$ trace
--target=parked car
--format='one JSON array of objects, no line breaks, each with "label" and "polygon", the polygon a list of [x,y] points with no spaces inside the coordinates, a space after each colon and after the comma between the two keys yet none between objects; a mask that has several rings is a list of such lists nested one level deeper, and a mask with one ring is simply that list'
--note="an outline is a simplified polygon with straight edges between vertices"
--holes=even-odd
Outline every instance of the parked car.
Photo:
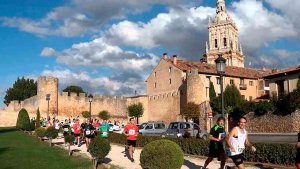
[{"label": "parked car", "polygon": [[169,126],[165,133],[162,133],[161,137],[170,137],[174,138],[183,137],[192,137],[201,138],[207,140],[208,136],[208,135],[207,131],[203,130],[201,130],[199,126],[195,123],[189,122],[171,122]]},{"label": "parked car", "polygon": [[160,136],[166,131],[166,127],[164,123],[162,122],[145,122],[147,123],[142,123],[139,127],[139,132],[141,135],[154,136]]}]

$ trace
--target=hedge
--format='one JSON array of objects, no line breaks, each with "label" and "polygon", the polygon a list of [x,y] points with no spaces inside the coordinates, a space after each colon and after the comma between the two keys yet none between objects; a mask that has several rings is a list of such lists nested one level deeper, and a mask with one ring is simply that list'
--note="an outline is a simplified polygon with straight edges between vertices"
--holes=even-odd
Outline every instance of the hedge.
[{"label": "hedge", "polygon": [[23,108],[23,109],[20,110],[18,116],[16,126],[17,129],[19,129],[27,131],[31,131],[32,129],[32,128],[29,117],[27,110]]},{"label": "hedge", "polygon": [[[254,162],[269,163],[283,165],[294,165],[294,160],[296,156],[296,150],[293,145],[289,144],[265,143],[256,143],[252,144],[256,147],[257,151],[258,152],[252,153],[248,148],[244,153],[245,158],[249,161]],[[179,145],[185,154],[205,156],[209,155],[208,154],[208,149],[209,141],[204,140],[200,139],[190,138],[182,139],[184,138],[166,138],[169,140],[173,141]],[[138,135],[137,147],[143,147],[147,144],[153,141],[162,139],[159,137],[155,137]],[[109,139],[111,143],[126,144],[126,136],[120,134],[114,133],[109,133]]]}]

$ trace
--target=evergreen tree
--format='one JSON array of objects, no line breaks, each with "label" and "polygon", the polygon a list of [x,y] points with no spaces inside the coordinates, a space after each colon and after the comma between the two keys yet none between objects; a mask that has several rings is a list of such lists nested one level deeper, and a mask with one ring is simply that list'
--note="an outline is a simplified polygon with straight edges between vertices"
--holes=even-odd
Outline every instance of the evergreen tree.
[{"label": "evergreen tree", "polygon": [[79,86],[72,85],[67,87],[62,91],[64,92],[73,93],[77,93],[77,94],[81,93],[85,93],[83,89]]},{"label": "evergreen tree", "polygon": [[11,101],[15,100],[18,100],[19,102],[31,97],[37,95],[37,82],[32,79],[25,79],[23,76],[21,79],[19,78],[14,82],[13,87],[9,88],[6,92],[6,94],[4,98],[4,102],[7,106]]},{"label": "evergreen tree", "polygon": [[36,123],[35,127],[36,129],[40,127],[40,112],[38,107],[37,112],[36,119]]},{"label": "evergreen tree", "polygon": [[221,113],[221,105],[220,98],[216,96],[216,94],[213,83],[211,81],[209,87],[209,92],[210,104],[212,109],[214,113],[214,114]]},{"label": "evergreen tree", "polygon": [[210,100],[214,100],[212,99],[216,98],[216,94],[213,83],[211,82],[210,81],[209,88],[209,96]]},{"label": "evergreen tree", "polygon": [[138,118],[141,117],[142,117],[144,110],[142,103],[136,103],[138,104],[133,104],[127,107],[127,109],[129,116],[137,118],[137,125],[138,123]]},{"label": "evergreen tree", "polygon": [[31,126],[29,116],[27,110],[23,108],[23,109],[20,110],[18,116],[16,126],[17,129],[29,131],[31,130]]},{"label": "evergreen tree", "polygon": [[225,109],[228,107],[230,107],[234,109],[235,107],[239,107],[243,101],[243,99],[240,93],[240,92],[237,87],[233,84],[234,85],[227,85],[224,92],[224,105]]}]

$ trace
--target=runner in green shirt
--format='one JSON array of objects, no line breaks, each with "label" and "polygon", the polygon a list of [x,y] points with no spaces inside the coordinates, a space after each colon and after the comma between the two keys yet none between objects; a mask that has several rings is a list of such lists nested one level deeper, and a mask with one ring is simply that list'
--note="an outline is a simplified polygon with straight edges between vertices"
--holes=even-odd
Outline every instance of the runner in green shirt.
[{"label": "runner in green shirt", "polygon": [[99,128],[101,134],[100,137],[103,138],[108,138],[108,129],[107,125],[104,124],[100,126],[102,127]]}]

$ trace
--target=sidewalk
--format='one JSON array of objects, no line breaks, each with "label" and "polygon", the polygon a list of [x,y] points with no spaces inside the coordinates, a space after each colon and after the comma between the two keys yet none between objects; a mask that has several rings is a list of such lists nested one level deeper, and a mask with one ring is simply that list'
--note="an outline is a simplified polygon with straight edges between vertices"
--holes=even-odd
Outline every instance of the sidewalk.
[{"label": "sidewalk", "polygon": [[[124,146],[117,145],[115,144],[111,144],[111,150],[107,157],[105,158],[104,163],[111,164],[118,166],[124,169],[143,169],[140,165],[139,157],[142,150],[141,148],[137,148],[134,154],[134,157],[135,161],[133,164],[127,157],[127,153],[126,155],[124,150],[125,150]],[[185,156],[184,159],[185,159],[184,164],[181,169],[199,169],[204,164],[205,160],[205,159],[195,157]],[[80,153],[89,158],[91,158],[91,155],[86,151],[86,147],[85,144],[80,147],[75,146],[71,146],[71,150],[72,150],[76,153]],[[214,160],[209,164],[208,168],[211,169],[219,169],[220,165],[218,161]],[[53,143],[60,143],[62,147],[63,147],[68,150],[68,147],[63,144],[61,144],[63,141],[62,137],[59,139],[55,139],[54,138]],[[246,169],[263,169],[262,167],[248,166],[247,165]],[[234,164],[232,163],[227,163],[228,166],[234,166]]]}]

